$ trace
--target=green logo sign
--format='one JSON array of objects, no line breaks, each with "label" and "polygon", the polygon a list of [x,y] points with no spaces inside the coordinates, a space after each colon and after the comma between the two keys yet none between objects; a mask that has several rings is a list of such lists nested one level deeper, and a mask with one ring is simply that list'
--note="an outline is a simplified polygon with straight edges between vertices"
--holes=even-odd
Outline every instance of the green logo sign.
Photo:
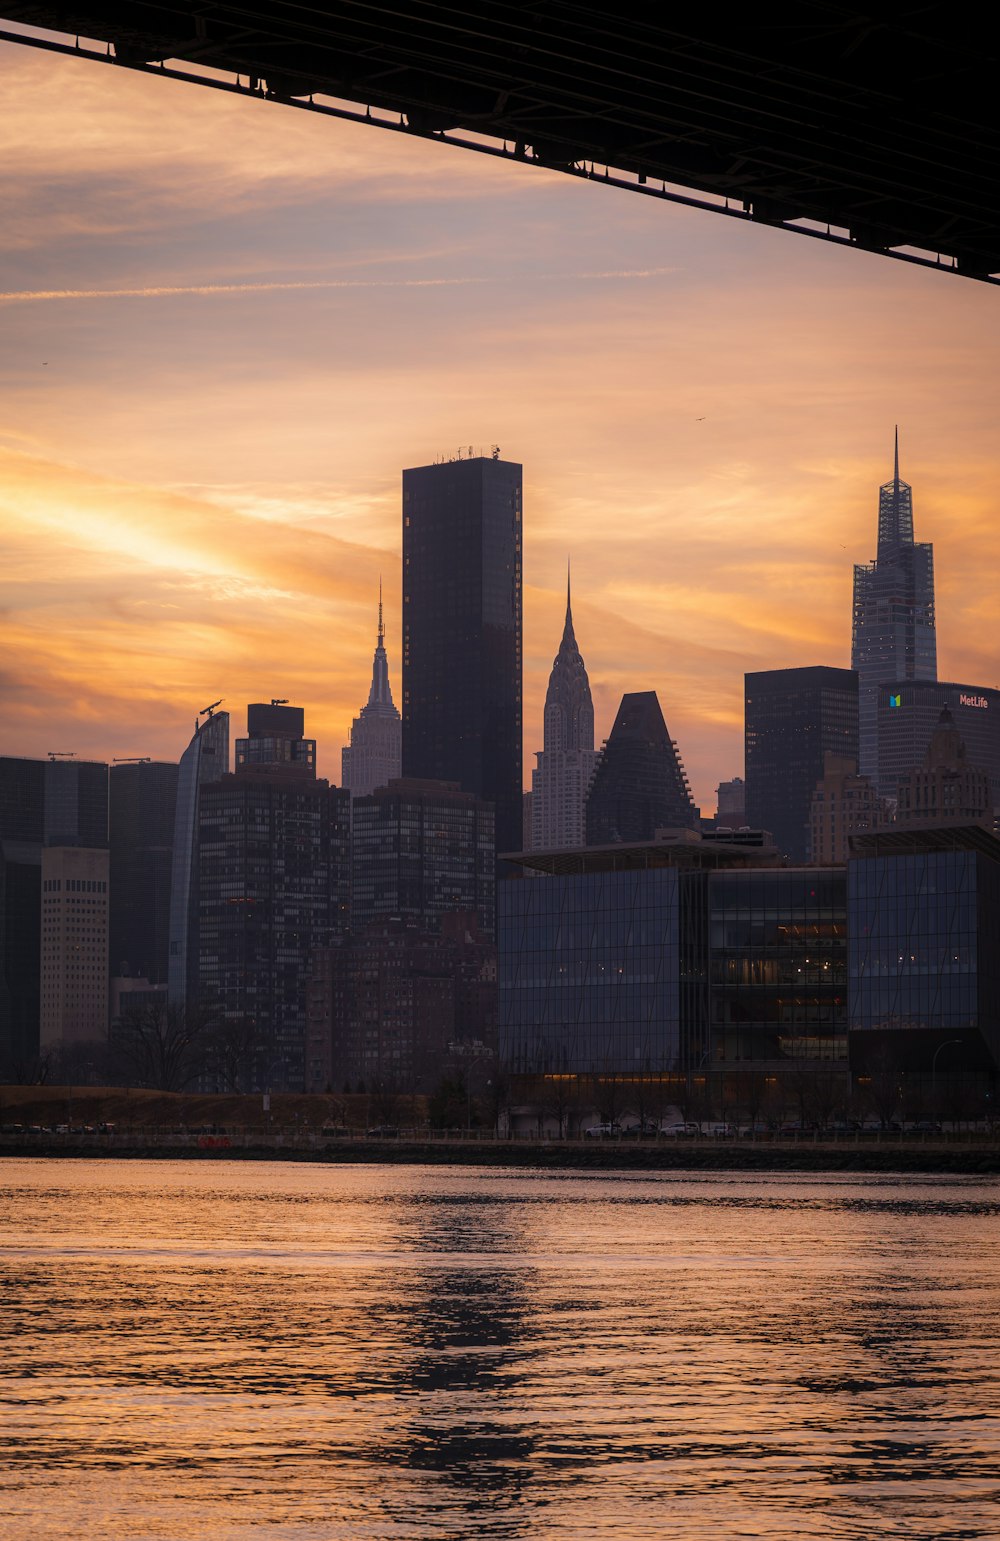
[{"label": "green logo sign", "polygon": [[899,708],[901,705],[901,694],[894,694],[890,693],[889,700],[889,704],[890,708]]}]

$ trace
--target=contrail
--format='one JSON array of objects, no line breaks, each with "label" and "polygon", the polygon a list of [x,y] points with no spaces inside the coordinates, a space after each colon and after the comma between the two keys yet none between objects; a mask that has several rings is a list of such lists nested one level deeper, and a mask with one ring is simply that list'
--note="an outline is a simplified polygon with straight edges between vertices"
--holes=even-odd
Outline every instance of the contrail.
[{"label": "contrail", "polygon": [[[512,274],[507,277],[453,277],[410,279],[338,279],[307,281],[279,281],[251,283],[187,285],[108,289],[71,289],[0,291],[0,304],[71,300],[138,299],[263,293],[279,291],[305,291],[351,289],[391,289],[478,286],[521,280],[524,275]],[[645,279],[675,271],[669,267],[535,275],[544,279],[577,280]]]}]

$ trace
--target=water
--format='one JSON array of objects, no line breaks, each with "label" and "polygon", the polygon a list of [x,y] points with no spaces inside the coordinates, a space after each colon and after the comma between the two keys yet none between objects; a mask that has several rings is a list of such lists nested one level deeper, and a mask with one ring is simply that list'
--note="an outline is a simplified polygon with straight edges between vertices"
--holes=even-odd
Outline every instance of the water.
[{"label": "water", "polygon": [[990,1538],[1000,1536],[1000,1270],[997,1247],[1000,1183],[996,1179],[536,1174],[481,1169],[219,1163],[8,1160],[1,1163],[0,1523],[3,1537],[249,1541],[375,1538],[789,1538]]}]

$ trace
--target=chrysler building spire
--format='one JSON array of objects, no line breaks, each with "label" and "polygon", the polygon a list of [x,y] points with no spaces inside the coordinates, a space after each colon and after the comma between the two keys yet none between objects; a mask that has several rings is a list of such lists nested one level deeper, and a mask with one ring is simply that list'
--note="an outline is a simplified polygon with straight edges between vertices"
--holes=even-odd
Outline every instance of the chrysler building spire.
[{"label": "chrysler building spire", "polygon": [[566,609],[562,639],[551,670],[544,710],[543,751],[537,754],[537,765],[532,774],[532,845],[534,849],[580,847],[584,844],[586,792],[598,758],[594,751],[594,708],[586,669],[575,635],[572,613],[570,568],[567,562],[567,586]]}]

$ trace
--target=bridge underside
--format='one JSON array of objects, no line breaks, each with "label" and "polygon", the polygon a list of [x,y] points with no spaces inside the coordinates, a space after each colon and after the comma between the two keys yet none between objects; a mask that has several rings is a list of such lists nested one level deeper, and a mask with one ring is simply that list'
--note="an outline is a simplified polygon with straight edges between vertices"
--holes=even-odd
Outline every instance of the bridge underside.
[{"label": "bridge underside", "polygon": [[186,78],[503,155],[680,201],[995,282],[1000,281],[1000,114],[994,34],[976,35],[970,16],[939,4],[885,5],[863,11],[839,4],[803,3],[712,13],[673,10],[654,22],[638,19],[638,6],[607,8],[545,0],[523,4],[375,4],[214,3],[210,0],[0,1],[0,37]]}]

